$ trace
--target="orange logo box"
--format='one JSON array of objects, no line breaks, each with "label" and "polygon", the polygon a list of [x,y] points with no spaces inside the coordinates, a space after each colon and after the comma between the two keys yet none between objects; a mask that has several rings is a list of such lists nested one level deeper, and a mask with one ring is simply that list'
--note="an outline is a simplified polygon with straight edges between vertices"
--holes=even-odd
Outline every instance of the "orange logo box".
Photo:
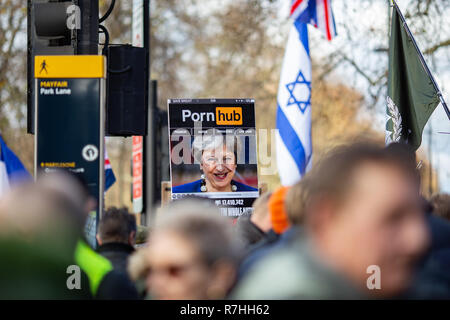
[{"label": "orange logo box", "polygon": [[217,107],[216,110],[216,124],[219,125],[242,125],[243,123],[242,108],[240,107]]}]

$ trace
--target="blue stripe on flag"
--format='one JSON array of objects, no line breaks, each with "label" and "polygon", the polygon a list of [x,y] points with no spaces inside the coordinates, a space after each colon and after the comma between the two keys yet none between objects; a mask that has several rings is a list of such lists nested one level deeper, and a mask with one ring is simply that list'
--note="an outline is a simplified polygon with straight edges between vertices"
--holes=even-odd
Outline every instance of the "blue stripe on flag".
[{"label": "blue stripe on flag", "polygon": [[298,22],[308,24],[308,23],[315,24],[317,20],[316,9],[316,0],[312,0],[314,1],[308,1],[307,7],[305,9],[295,20]]},{"label": "blue stripe on flag", "polygon": [[306,22],[309,23],[313,25],[318,25],[317,9],[317,2],[315,1],[311,1],[309,6],[310,14],[311,12],[310,21]]},{"label": "blue stripe on flag", "polygon": [[302,12],[295,20],[296,21],[305,23],[309,23],[311,18],[311,14],[308,8]]},{"label": "blue stripe on flag", "polygon": [[307,24],[301,23],[301,22],[297,20],[294,24],[299,34],[299,37],[302,44],[304,48],[308,55],[309,57],[309,46],[308,33]]},{"label": "blue stripe on flag", "polygon": [[278,104],[277,113],[277,128],[279,131],[280,136],[286,146],[287,149],[290,153],[293,159],[296,163],[300,173],[302,176],[305,174],[307,162],[306,161],[305,151],[301,142],[296,132],[292,127],[290,123],[280,106]]},{"label": "blue stripe on flag", "polygon": [[333,32],[332,36],[334,37],[337,36],[337,32],[335,20],[333,12],[331,8],[331,7],[330,5],[331,19],[332,17],[333,28]]}]

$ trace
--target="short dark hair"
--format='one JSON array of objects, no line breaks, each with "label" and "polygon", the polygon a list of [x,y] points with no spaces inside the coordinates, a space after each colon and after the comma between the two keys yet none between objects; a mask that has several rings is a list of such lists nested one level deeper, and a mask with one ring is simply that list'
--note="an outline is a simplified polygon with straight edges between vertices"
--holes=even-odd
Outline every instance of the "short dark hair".
[{"label": "short dark hair", "polygon": [[98,233],[101,240],[105,243],[116,242],[127,243],[129,236],[133,230],[135,233],[137,228],[136,223],[136,219],[134,215],[129,213],[127,208],[122,208],[110,207],[105,213],[100,221],[98,229]]},{"label": "short dark hair", "polygon": [[413,182],[417,185],[418,191],[420,186],[419,174],[416,167],[414,151],[406,145],[397,143],[392,144],[387,147],[380,146],[371,142],[358,142],[351,145],[340,146],[334,149],[324,156],[302,180],[305,180],[298,186],[305,198],[302,206],[305,210],[304,214],[310,214],[307,209],[314,199],[317,199],[323,196],[331,198],[338,202],[343,199],[352,186],[352,175],[363,165],[369,163],[384,164],[394,166],[401,172],[410,177]]},{"label": "short dark hair", "polygon": [[433,214],[445,219],[450,220],[450,194],[447,194],[443,193],[441,194],[436,194],[432,196],[430,200]]}]

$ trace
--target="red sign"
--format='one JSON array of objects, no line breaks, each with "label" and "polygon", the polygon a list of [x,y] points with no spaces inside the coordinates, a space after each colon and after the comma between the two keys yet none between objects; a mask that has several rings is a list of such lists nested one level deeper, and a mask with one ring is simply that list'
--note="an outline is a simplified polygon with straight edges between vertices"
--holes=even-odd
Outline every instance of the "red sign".
[{"label": "red sign", "polygon": [[132,176],[133,188],[133,207],[135,213],[142,212],[142,207],[143,201],[142,203],[143,185],[143,136],[133,136],[132,139],[133,144],[132,149],[132,171],[133,178]]}]

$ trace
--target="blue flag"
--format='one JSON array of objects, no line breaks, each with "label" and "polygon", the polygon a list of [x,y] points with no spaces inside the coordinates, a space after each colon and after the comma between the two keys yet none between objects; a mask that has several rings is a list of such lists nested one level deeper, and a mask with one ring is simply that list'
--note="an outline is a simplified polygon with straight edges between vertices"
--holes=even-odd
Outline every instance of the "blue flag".
[{"label": "blue flag", "polygon": [[16,185],[21,182],[33,179],[18,157],[14,153],[6,144],[0,134],[0,195],[6,192],[12,186]]}]

